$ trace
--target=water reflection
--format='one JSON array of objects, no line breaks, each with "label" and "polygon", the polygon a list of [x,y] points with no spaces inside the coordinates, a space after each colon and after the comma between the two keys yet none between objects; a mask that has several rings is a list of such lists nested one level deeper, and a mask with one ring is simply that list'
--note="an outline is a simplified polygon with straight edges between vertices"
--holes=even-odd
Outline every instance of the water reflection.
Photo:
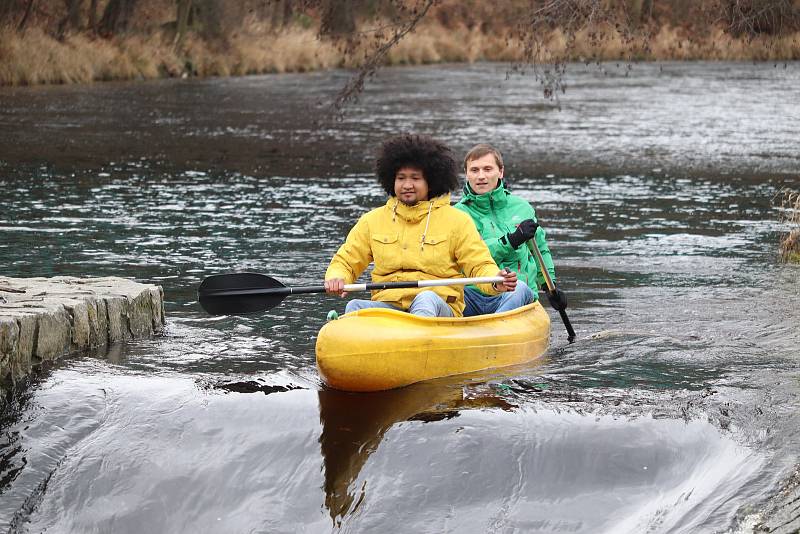
[{"label": "water reflection", "polygon": [[[321,425],[320,448],[323,455],[325,504],[335,531],[369,531],[381,525],[402,523],[404,530],[426,532],[457,531],[595,532],[696,531],[716,513],[721,524],[732,519],[729,512],[715,512],[734,493],[758,494],[760,483],[747,488],[764,464],[764,457],[737,444],[709,423],[698,420],[604,415],[587,413],[563,399],[532,409],[530,388],[526,392],[528,403],[498,384],[425,384],[377,394],[350,394],[325,389],[318,393]],[[481,462],[471,460],[480,450]]]},{"label": "water reflection", "polygon": [[320,445],[325,471],[325,504],[334,523],[340,526],[342,517],[356,510],[364,497],[366,482],[359,487],[351,487],[371,454],[377,449],[385,432],[395,424],[420,414],[443,409],[452,410],[456,401],[461,399],[460,388],[444,388],[434,392],[439,395],[431,397],[430,387],[411,387],[398,390],[369,394],[356,394],[327,389],[319,390],[320,420],[322,427]]},{"label": "water reflection", "polygon": [[356,512],[366,493],[366,480],[360,486],[354,486],[365,463],[378,448],[386,432],[397,424],[407,421],[434,422],[458,417],[461,411],[476,409],[513,409],[515,405],[486,385],[486,380],[497,380],[525,372],[532,373],[547,360],[542,359],[519,366],[497,370],[486,371],[428,381],[393,390],[370,393],[352,393],[323,388],[318,391],[321,429],[320,445],[325,471],[325,504],[335,525],[341,525],[342,518]]}]

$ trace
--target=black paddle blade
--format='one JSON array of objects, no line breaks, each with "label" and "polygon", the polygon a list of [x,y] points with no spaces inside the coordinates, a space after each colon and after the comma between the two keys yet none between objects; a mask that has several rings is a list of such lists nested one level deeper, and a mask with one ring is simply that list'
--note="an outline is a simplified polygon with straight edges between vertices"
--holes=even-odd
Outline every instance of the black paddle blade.
[{"label": "black paddle blade", "polygon": [[279,281],[271,277],[256,273],[233,273],[227,274],[213,275],[205,278],[198,288],[198,299],[201,306],[208,313],[214,315],[239,315],[264,311],[272,308],[281,302],[288,293],[287,288]]}]

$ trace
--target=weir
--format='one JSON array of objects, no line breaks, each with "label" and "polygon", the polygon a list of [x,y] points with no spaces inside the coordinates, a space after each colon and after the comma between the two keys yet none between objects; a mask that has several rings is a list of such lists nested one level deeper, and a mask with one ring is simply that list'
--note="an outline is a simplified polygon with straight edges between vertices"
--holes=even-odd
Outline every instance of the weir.
[{"label": "weir", "polygon": [[160,286],[139,283],[120,277],[80,278],[76,277],[22,278],[0,277],[0,393],[4,398],[7,391],[14,383],[30,374],[33,369],[44,361],[53,360],[70,353],[119,342],[150,337],[164,330],[163,291]]}]

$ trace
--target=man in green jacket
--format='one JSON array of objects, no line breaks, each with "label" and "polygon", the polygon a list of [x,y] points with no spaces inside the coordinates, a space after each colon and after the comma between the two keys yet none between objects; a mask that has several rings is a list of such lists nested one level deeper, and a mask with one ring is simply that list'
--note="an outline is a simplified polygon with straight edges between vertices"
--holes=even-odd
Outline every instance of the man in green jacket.
[{"label": "man in green jacket", "polygon": [[[538,287],[547,291],[544,278],[537,262],[528,245],[532,241],[541,253],[546,268],[554,283],[556,278],[551,254],[545,239],[545,230],[538,226],[534,209],[527,201],[516,195],[512,195],[503,182],[504,170],[502,156],[496,148],[487,144],[478,144],[466,154],[464,163],[467,180],[464,186],[463,198],[454,206],[470,215],[498,266],[518,273],[518,282],[515,290],[501,295],[487,295],[474,286],[465,287],[465,305],[464,316],[470,316],[507,311],[530,303],[538,299]],[[566,293],[557,288],[552,292],[547,292],[550,303],[558,311],[567,307]]]}]

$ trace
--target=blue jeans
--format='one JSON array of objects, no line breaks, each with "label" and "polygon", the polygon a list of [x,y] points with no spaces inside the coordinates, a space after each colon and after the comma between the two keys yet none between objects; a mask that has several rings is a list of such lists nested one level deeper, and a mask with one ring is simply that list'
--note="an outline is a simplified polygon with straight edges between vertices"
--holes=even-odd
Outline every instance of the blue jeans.
[{"label": "blue jeans", "polygon": [[470,287],[465,287],[465,305],[464,316],[466,317],[503,312],[515,309],[531,303],[535,300],[534,295],[530,288],[523,281],[518,281],[514,292],[507,292],[494,296],[489,296],[485,295],[479,291]]},{"label": "blue jeans", "polygon": [[[453,317],[452,309],[434,291],[426,290],[419,293],[412,302],[407,312],[418,316],[437,317]],[[384,302],[361,299],[353,299],[347,303],[345,313],[367,308],[381,308],[394,309],[400,311],[406,311]]]}]

